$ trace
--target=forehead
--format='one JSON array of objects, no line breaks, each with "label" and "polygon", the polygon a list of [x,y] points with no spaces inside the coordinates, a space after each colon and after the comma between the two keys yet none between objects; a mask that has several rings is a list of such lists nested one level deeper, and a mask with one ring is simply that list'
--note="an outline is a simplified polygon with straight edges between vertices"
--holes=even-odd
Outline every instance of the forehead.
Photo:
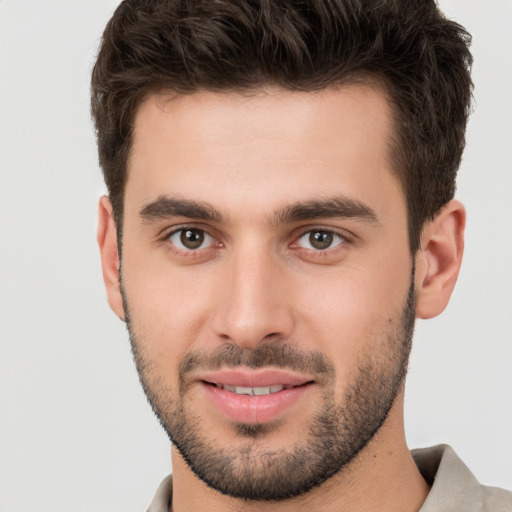
[{"label": "forehead", "polygon": [[[126,194],[126,207],[132,198],[139,203],[147,202],[162,194],[178,195],[239,208],[253,201],[270,206],[273,198],[277,208],[284,200],[306,200],[313,196],[329,195],[334,184],[340,189],[335,192],[357,196],[370,194],[385,201],[387,188],[400,188],[395,178],[389,156],[389,147],[392,117],[386,96],[382,91],[369,85],[348,85],[319,92],[294,92],[277,89],[259,90],[246,95],[233,92],[219,93],[203,91],[181,96],[152,95],[142,104],[135,118],[132,150],[129,161]],[[391,190],[391,195],[396,196],[397,190]]]}]

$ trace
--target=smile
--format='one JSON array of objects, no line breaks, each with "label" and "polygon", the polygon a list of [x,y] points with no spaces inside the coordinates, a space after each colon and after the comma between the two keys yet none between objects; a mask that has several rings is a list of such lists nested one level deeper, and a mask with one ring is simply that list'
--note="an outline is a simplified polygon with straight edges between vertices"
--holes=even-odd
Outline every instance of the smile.
[{"label": "smile", "polygon": [[237,368],[205,373],[199,376],[197,380],[206,400],[207,407],[213,407],[212,411],[231,422],[249,424],[259,424],[274,421],[294,412],[297,402],[301,402],[307,397],[311,398],[310,394],[316,388],[315,381],[308,375],[299,375],[284,370],[268,368],[260,369]]}]

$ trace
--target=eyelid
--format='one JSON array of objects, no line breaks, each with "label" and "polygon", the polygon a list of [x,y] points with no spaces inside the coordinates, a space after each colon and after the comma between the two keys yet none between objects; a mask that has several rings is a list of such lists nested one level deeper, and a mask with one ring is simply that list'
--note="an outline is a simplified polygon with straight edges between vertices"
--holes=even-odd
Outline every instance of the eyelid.
[{"label": "eyelid", "polygon": [[[171,233],[168,238],[171,243],[179,250],[186,252],[194,252],[202,250],[207,249],[212,246],[215,240],[212,236],[205,232],[206,231],[190,228],[186,229],[180,229]],[[185,243],[181,239],[184,233],[192,233],[190,232],[201,233],[202,238],[199,242],[200,245],[196,247],[187,247]]]},{"label": "eyelid", "polygon": [[[221,241],[221,237],[209,227],[196,223],[189,223],[185,223],[164,228],[157,235],[158,241],[168,243],[174,247],[176,251],[195,253],[209,249],[216,243],[220,247],[224,247],[224,243]],[[341,245],[352,244],[357,236],[348,230],[336,227],[323,225],[311,225],[309,226],[303,226],[297,229],[292,237],[293,241],[289,244],[289,248],[309,250],[311,252],[328,253],[337,249]],[[213,239],[213,243],[203,248],[194,250],[192,249],[181,249],[169,241],[170,237],[179,232],[188,229],[202,231]],[[344,242],[323,250],[319,249],[309,249],[301,247],[297,244],[298,240],[305,235],[315,231],[322,231],[331,233],[342,238]]]},{"label": "eyelid", "polygon": [[189,229],[194,230],[202,231],[215,239],[218,239],[218,236],[212,232],[210,228],[194,222],[184,222],[179,224],[168,226],[160,230],[156,235],[159,239],[164,240],[168,239],[169,237],[177,232]]},{"label": "eyelid", "polygon": [[[338,233],[334,232],[328,232],[325,230],[312,230],[299,237],[295,243],[299,247],[311,251],[316,252],[320,252],[324,253],[330,251],[335,250],[345,243],[346,243],[345,238]],[[323,248],[314,247],[312,241],[310,240],[312,233],[324,233],[328,234],[331,238],[330,243],[327,247]]]},{"label": "eyelid", "polygon": [[[172,226],[161,230],[158,236],[158,240],[161,242],[167,243],[173,247],[175,251],[182,253],[197,253],[211,248],[216,244],[223,246],[222,242],[220,242],[219,237],[209,229],[207,227],[193,223],[184,223],[184,224]],[[186,230],[194,230],[201,231],[206,235],[212,238],[213,242],[206,246],[198,249],[184,249],[171,242],[170,239],[175,234]]]},{"label": "eyelid", "polygon": [[[358,237],[345,229],[337,228],[332,226],[316,225],[313,226],[301,227],[296,233],[293,237],[293,241],[291,245],[295,245],[299,239],[308,234],[315,231],[321,231],[333,234],[340,237],[347,243],[354,243],[354,238]],[[321,252],[327,252],[330,249],[326,249]]]}]

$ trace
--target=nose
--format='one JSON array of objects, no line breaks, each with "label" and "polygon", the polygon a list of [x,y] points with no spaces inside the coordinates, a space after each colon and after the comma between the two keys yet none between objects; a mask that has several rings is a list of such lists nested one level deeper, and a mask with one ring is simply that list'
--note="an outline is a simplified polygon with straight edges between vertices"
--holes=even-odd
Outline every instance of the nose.
[{"label": "nose", "polygon": [[288,285],[285,272],[277,257],[262,251],[242,251],[225,261],[226,267],[219,290],[221,296],[214,314],[213,327],[216,335],[245,349],[255,349],[259,344],[273,342],[289,338],[292,332],[294,323],[292,309],[287,291]]}]

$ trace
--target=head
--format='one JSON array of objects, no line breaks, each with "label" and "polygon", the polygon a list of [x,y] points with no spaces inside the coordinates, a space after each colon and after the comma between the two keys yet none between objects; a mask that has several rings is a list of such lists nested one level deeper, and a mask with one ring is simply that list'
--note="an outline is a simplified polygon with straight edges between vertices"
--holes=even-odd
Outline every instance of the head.
[{"label": "head", "polygon": [[396,0],[359,1],[349,0],[308,1],[297,3],[233,1],[210,2],[206,1],[183,2],[178,0],[137,2],[124,0],[106,27],[92,78],[92,111],[96,127],[100,162],[113,207],[119,235],[122,230],[123,202],[135,117],[139,107],[149,95],[161,92],[180,95],[202,90],[250,93],[271,85],[292,91],[318,91],[334,85],[368,82],[382,88],[392,108],[393,128],[389,143],[395,172],[402,186],[407,205],[411,253],[417,249],[423,223],[433,218],[454,195],[456,175],[465,143],[465,129],[470,106],[471,82],[469,71],[472,59],[468,49],[470,36],[461,26],[445,18],[433,0],[400,1]]},{"label": "head", "polygon": [[432,1],[331,1],[321,2],[165,1],[123,2],[106,28],[93,76],[92,107],[97,129],[100,159],[110,196],[101,202],[99,238],[110,306],[128,325],[138,373],[151,405],[179,451],[180,460],[211,487],[234,497],[257,500],[277,500],[304,494],[350,466],[367,447],[395,441],[415,316],[433,317],[445,308],[456,278],[462,250],[463,210],[452,198],[463,145],[470,92],[468,36],[460,26],[443,18]]}]

